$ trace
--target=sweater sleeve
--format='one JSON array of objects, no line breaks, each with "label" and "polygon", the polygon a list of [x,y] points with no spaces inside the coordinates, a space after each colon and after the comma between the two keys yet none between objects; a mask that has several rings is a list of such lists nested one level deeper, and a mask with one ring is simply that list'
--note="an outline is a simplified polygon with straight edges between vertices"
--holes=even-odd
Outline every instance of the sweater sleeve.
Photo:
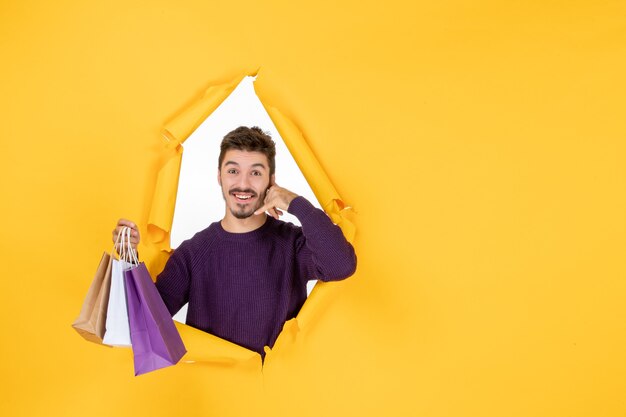
[{"label": "sweater sleeve", "polygon": [[302,226],[302,238],[297,246],[297,258],[306,276],[306,280],[318,279],[322,281],[335,281],[344,279],[354,274],[356,267],[356,255],[353,247],[345,238],[340,228],[332,222],[328,216],[321,210],[315,207],[303,197],[299,196],[290,203],[288,211],[299,219]]},{"label": "sweater sleeve", "polygon": [[171,315],[176,314],[180,309],[184,305],[188,302],[189,296],[191,266],[183,243],[169,258],[163,270],[157,277],[156,286],[167,308]]}]

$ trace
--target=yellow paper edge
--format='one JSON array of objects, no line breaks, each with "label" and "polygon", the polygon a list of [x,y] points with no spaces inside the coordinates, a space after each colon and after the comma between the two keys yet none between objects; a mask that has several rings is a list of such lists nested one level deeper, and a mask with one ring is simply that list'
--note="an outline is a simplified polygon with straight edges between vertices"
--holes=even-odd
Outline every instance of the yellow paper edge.
[{"label": "yellow paper edge", "polygon": [[[356,229],[353,223],[347,216],[351,208],[347,208],[338,193],[309,146],[301,131],[292,121],[276,108],[265,104],[261,98],[261,101],[288,148],[308,182],[316,197],[333,222],[339,226],[349,242],[353,243]],[[323,305],[332,298],[330,293],[334,287],[332,283],[318,282],[302,307],[296,318],[286,322],[283,329],[271,350],[267,350],[267,359],[296,342],[297,335],[310,327],[318,316],[317,312],[324,310]]]},{"label": "yellow paper edge", "polygon": [[[181,145],[206,118],[228,97],[241,81],[245,75],[236,78],[230,82],[209,87],[200,99],[164,126],[162,134],[166,141],[165,150],[172,153],[159,171],[148,222],[148,241],[162,251],[171,252],[170,235],[174,212],[183,149]],[[349,242],[353,242],[356,231],[355,225],[349,218],[350,208],[346,206],[313,153],[300,129],[277,108],[265,104],[255,87],[257,95],[324,210],[335,224],[339,226]],[[227,364],[260,360],[259,354],[215,336],[183,324],[176,323],[188,351],[182,361],[188,363],[201,362]],[[266,361],[285,348],[294,344],[299,333],[312,325],[323,300],[329,301],[331,285],[320,282],[315,287],[296,318],[287,321],[272,349],[266,348]]]},{"label": "yellow paper edge", "polygon": [[162,131],[162,135],[166,142],[166,150],[174,150],[173,154],[159,171],[147,226],[148,234],[148,240],[161,251],[171,251],[170,242],[170,235],[174,212],[181,163],[183,150],[181,145],[198,127],[232,92],[241,81],[245,75],[242,75],[227,83],[210,86],[198,100],[191,104],[191,106],[165,125]]},{"label": "yellow paper edge", "polygon": [[231,364],[256,360],[261,364],[261,358],[258,353],[245,348],[213,335],[179,322],[175,322],[176,327],[184,342],[187,352],[181,360],[181,362],[188,363],[195,363],[200,362],[222,364]]}]

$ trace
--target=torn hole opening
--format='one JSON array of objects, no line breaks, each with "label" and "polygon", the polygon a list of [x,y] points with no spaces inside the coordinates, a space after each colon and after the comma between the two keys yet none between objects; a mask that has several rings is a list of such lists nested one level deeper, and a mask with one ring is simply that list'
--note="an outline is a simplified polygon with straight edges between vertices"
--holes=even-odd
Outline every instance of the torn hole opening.
[{"label": "torn hole opening", "polygon": [[[239,126],[257,126],[269,134],[276,145],[276,181],[279,185],[304,197],[316,207],[322,209],[321,205],[288,148],[255,92],[253,84],[256,77],[245,77],[233,92],[200,125],[184,142],[182,159],[178,181],[175,206],[169,245],[175,250],[183,241],[191,238],[198,232],[205,229],[212,223],[220,220],[224,215],[224,202],[221,189],[216,178],[216,174],[221,141],[224,135]],[[177,321],[185,324],[188,304],[185,304],[173,318]],[[285,212],[281,220],[300,226],[299,220],[292,214]],[[307,297],[311,293],[317,281],[307,281]]]},{"label": "torn hole opening", "polygon": [[[330,201],[341,210],[345,207],[338,197],[331,199],[325,198],[326,205],[321,204],[295,159],[254,90],[252,77],[246,77],[218,107],[186,138],[177,138],[170,132],[174,140],[178,140],[182,149],[178,176],[175,180],[176,190],[174,194],[166,194],[175,199],[170,229],[166,224],[163,230],[169,235],[170,247],[176,252],[183,242],[219,223],[225,214],[225,199],[230,197],[223,194],[218,178],[218,159],[221,141],[225,134],[240,126],[257,126],[270,135],[276,146],[276,184],[303,197],[316,208],[322,210]],[[260,333],[266,330],[271,336],[267,345],[271,347],[281,334],[284,322],[296,317],[317,281],[311,280],[306,283],[306,291],[301,283],[293,286],[299,288],[272,287],[262,288],[254,296],[261,300],[272,299],[272,294],[288,291],[298,291],[298,296],[291,298],[287,311],[278,312],[281,322],[280,329],[259,329]],[[189,304],[185,304],[173,317],[177,322],[193,324],[194,312],[190,320]],[[246,302],[251,304],[242,309],[242,320],[254,321],[254,314],[246,316],[246,309],[255,312],[254,297],[249,297]],[[247,278],[228,276],[231,280],[221,281],[220,286],[246,286],[241,281]],[[285,211],[280,220],[300,226],[299,218]],[[235,270],[226,260],[211,267]],[[310,156],[307,163],[315,162],[313,172],[318,172],[322,167]],[[219,302],[237,303],[242,301],[232,297]],[[234,197],[244,201],[250,196],[240,193]],[[198,293],[218,291],[219,288],[205,288]],[[307,147],[304,141],[296,145],[289,143],[297,151],[299,146]],[[193,300],[190,294],[195,288],[190,288],[187,297],[198,305],[198,299]],[[226,258],[237,256],[237,251],[233,249]],[[273,260],[259,257],[258,261],[269,263]],[[204,330],[210,334],[224,334],[219,331]],[[320,178],[326,175],[316,175],[318,189]],[[334,189],[328,195],[337,194]],[[259,348],[254,349],[239,345],[258,352]],[[250,266],[250,276],[254,275]],[[266,223],[274,220],[269,217]],[[310,168],[308,174],[312,178]]]}]

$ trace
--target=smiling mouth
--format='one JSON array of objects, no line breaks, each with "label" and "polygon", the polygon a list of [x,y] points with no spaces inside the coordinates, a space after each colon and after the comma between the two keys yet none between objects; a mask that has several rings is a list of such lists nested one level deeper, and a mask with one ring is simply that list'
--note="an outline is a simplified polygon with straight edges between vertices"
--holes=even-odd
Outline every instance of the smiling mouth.
[{"label": "smiling mouth", "polygon": [[255,198],[256,197],[256,193],[248,191],[244,191],[234,190],[229,193],[235,198],[235,200],[238,202],[242,203],[246,203]]}]

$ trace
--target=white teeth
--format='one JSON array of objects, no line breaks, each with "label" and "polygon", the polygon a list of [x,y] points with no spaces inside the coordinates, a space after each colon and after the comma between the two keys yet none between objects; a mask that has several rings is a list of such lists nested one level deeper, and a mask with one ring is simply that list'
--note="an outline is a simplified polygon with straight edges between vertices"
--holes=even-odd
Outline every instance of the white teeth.
[{"label": "white teeth", "polygon": [[235,197],[239,199],[247,200],[247,199],[251,198],[251,196],[243,195],[239,195],[235,194]]}]

